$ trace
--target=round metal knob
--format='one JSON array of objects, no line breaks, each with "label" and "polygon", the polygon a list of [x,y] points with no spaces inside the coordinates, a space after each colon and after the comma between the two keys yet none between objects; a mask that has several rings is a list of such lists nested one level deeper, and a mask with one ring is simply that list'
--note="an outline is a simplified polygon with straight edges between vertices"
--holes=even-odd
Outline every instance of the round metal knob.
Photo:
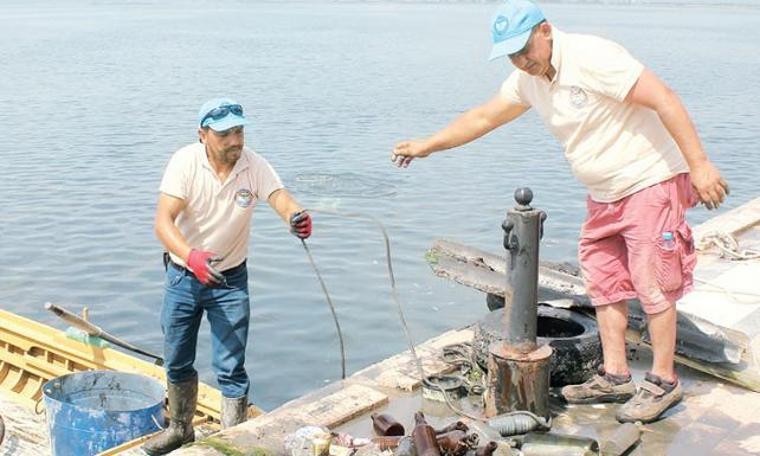
[{"label": "round metal knob", "polygon": [[523,187],[515,190],[514,196],[515,200],[519,205],[524,206],[528,206],[531,202],[533,198],[533,193],[531,189],[527,187]]}]

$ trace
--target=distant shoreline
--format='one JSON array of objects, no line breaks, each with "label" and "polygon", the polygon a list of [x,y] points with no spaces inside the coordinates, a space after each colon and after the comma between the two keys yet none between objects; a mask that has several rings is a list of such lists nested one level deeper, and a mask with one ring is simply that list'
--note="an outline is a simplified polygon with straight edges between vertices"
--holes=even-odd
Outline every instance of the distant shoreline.
[{"label": "distant shoreline", "polygon": [[[576,4],[599,5],[612,5],[661,6],[686,6],[690,5],[701,6],[728,7],[742,6],[745,7],[760,7],[760,1],[756,0],[730,0],[717,3],[713,0],[536,0],[540,4]],[[423,4],[427,3],[436,4],[453,4],[482,3],[486,4],[499,3],[505,0],[325,0],[325,2],[346,3],[414,3]],[[292,2],[302,2],[307,0],[283,0]],[[265,0],[263,1],[281,2],[282,0]]]}]

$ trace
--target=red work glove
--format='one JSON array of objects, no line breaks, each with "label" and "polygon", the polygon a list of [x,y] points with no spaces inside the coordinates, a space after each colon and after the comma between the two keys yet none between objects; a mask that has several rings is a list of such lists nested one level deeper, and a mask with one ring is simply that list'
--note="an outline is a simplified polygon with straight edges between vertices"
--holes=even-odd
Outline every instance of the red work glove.
[{"label": "red work glove", "polygon": [[223,275],[210,264],[217,263],[222,260],[215,253],[192,249],[188,257],[187,266],[202,284],[208,286],[215,286],[220,284],[224,279]]},{"label": "red work glove", "polygon": [[308,238],[311,234],[312,230],[312,221],[310,216],[306,211],[301,211],[293,214],[290,218],[290,232],[300,239],[304,239]]}]

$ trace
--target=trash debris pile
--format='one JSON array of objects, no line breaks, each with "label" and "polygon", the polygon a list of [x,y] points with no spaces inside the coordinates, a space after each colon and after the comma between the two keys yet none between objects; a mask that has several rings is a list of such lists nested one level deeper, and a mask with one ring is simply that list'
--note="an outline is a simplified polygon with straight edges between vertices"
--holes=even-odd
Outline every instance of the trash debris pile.
[{"label": "trash debris pile", "polygon": [[430,425],[421,411],[414,415],[415,425],[408,434],[403,425],[389,414],[372,414],[371,418],[375,435],[368,438],[358,438],[342,432],[331,432],[324,428],[316,426],[308,426],[301,428],[286,438],[285,447],[292,456],[358,456],[385,455],[430,456],[434,455],[453,456],[463,456],[468,454],[483,455],[492,455],[497,446],[497,442],[486,442],[484,446],[479,446],[480,436],[477,432],[472,432],[466,423],[459,420],[437,429]]},{"label": "trash debris pile", "polygon": [[588,437],[547,432],[528,432],[521,435],[505,436],[499,429],[482,422],[466,420],[452,422],[440,428],[436,428],[429,424],[421,411],[414,414],[414,426],[409,433],[401,423],[387,413],[370,415],[375,435],[370,437],[356,437],[343,432],[333,432],[321,426],[306,426],[289,435],[285,441],[285,448],[290,456],[513,456],[537,456],[553,455],[576,456],[619,456],[626,453],[640,440],[640,429],[634,424],[629,423],[620,426],[614,434],[603,442]]}]

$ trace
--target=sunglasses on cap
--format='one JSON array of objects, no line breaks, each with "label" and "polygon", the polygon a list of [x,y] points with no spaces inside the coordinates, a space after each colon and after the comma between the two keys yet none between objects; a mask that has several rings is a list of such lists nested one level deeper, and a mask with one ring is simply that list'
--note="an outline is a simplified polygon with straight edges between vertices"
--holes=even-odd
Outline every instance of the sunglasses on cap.
[{"label": "sunglasses on cap", "polygon": [[209,119],[214,121],[219,120],[225,117],[231,113],[238,116],[243,116],[243,109],[241,105],[237,104],[231,105],[225,105],[217,107],[208,112],[202,119],[200,123],[201,128],[205,126],[204,123]]}]

